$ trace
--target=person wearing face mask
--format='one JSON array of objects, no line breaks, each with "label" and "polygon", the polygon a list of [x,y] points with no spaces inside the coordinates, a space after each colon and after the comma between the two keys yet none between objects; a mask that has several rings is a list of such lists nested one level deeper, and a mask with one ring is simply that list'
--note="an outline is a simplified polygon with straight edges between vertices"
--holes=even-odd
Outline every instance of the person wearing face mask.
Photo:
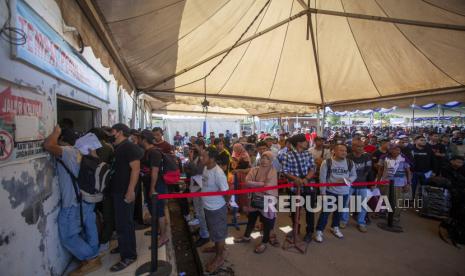
[{"label": "person wearing face mask", "polygon": [[133,218],[134,212],[135,190],[139,179],[140,167],[140,161],[142,154],[138,146],[128,141],[130,130],[126,125],[120,123],[112,126],[111,133],[111,139],[115,147],[115,157],[110,174],[110,181],[111,193],[115,209],[115,217],[116,229],[118,236],[118,247],[111,251],[112,254],[120,253],[121,260],[109,269],[113,272],[120,271],[136,261],[137,257],[136,247],[135,228]]},{"label": "person wearing face mask", "polygon": [[[147,227],[147,225],[144,225],[143,212],[142,191],[140,179],[137,185],[136,186],[136,194],[135,205],[134,218],[138,225],[138,227]],[[138,146],[138,148],[141,152],[142,156],[143,155],[145,151],[143,146],[142,145],[141,146],[142,142],[141,132],[136,129],[131,129],[130,131],[130,135],[128,139],[130,142]]]},{"label": "person wearing face mask", "polygon": [[[57,171],[61,197],[61,207],[57,221],[60,239],[63,246],[75,257],[81,262],[78,268],[67,275],[81,275],[98,270],[102,264],[99,255],[99,244],[95,211],[95,203],[88,203],[82,200],[82,214],[80,207],[74,185],[71,172],[75,177],[79,175],[81,161],[84,155],[90,155],[97,157],[96,149],[102,147],[95,134],[89,134],[92,139],[80,140],[89,142],[79,143],[80,147],[74,147],[77,138],[76,134],[70,129],[64,129],[63,132],[58,124],[44,142],[44,149],[58,159]],[[82,234],[85,228],[85,235]]]}]

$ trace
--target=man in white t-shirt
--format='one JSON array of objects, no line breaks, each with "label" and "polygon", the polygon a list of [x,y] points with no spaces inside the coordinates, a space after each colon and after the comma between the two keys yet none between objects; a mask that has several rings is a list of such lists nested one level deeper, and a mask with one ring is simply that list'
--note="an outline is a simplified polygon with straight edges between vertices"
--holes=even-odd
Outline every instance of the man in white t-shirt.
[{"label": "man in white t-shirt", "polygon": [[[225,258],[225,240],[227,236],[227,207],[226,202],[229,201],[228,196],[220,196],[212,196],[202,197],[202,200],[207,224],[211,240],[215,243],[215,257],[207,264],[206,271],[211,273],[214,272],[223,265]],[[226,191],[229,189],[226,176],[221,168],[216,163],[219,154],[217,150],[212,148],[210,148],[203,152],[202,160],[205,165],[202,181],[202,192],[213,192]]]}]

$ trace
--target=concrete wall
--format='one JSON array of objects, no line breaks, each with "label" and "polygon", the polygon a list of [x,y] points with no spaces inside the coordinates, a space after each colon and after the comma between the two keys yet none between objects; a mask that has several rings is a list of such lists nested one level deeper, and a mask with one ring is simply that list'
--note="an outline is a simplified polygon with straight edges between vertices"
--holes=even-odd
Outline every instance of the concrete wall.
[{"label": "concrete wall", "polygon": [[[55,169],[55,161],[47,153],[38,153],[26,158],[0,160],[0,275],[61,275],[72,258],[67,251],[61,246],[58,233],[57,218],[60,208],[60,196]],[[42,104],[42,114],[39,120],[39,135],[38,139],[42,139],[50,133],[57,122],[56,105],[56,99],[58,95],[97,108],[101,110],[101,125],[110,125],[120,120],[118,116],[118,91],[125,94],[123,103],[125,107],[123,120],[127,123],[132,119],[132,100],[126,92],[122,90],[110,74],[108,69],[104,68],[88,47],[83,54],[89,63],[105,78],[110,81],[109,95],[111,101],[105,102],[27,64],[11,58],[11,44],[0,38],[0,92],[10,89],[14,95],[38,101]],[[58,32],[62,34],[62,21],[59,9],[53,0],[28,1],[34,10]],[[0,22],[5,22],[6,18],[4,1],[0,2]],[[24,129],[25,125],[16,125],[16,128]],[[69,41],[68,35],[63,36]]]}]

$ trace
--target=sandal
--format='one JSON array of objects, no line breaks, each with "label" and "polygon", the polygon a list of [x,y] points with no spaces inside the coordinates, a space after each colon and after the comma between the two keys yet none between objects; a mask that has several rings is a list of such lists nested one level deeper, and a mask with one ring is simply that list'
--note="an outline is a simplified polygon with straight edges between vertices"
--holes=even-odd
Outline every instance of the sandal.
[{"label": "sandal", "polygon": [[136,259],[124,258],[126,259],[123,259],[117,263],[113,265],[110,269],[111,272],[117,272],[122,270],[126,268],[130,265],[136,261]]},{"label": "sandal", "polygon": [[259,254],[261,254],[266,251],[267,247],[265,244],[262,243],[260,244],[254,249],[254,253]]},{"label": "sandal", "polygon": [[234,243],[248,243],[252,240],[251,239],[250,237],[242,237],[240,238],[234,239]]},{"label": "sandal", "polygon": [[207,264],[206,268],[206,272],[208,273],[212,273],[217,271],[224,263],[224,259],[223,258],[219,261],[215,258],[208,264]]},{"label": "sandal", "polygon": [[280,243],[277,238],[275,234],[273,236],[272,234],[269,240],[270,245],[272,245],[274,247],[279,247],[280,245]]}]

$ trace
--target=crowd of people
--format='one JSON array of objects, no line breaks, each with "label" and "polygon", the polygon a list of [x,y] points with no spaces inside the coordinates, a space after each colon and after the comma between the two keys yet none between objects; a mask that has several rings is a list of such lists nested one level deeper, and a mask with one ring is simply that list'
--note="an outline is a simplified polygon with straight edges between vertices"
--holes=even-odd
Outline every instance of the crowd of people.
[{"label": "crowd of people", "polygon": [[[280,133],[275,137],[264,132],[248,135],[245,131],[240,134],[210,132],[207,138],[200,132],[195,136],[176,132],[172,145],[164,140],[164,130],[158,127],[148,130],[132,130],[124,124],[92,129],[84,135],[78,136],[70,124],[62,129],[58,125],[44,143],[45,149],[56,157],[58,178],[62,202],[58,222],[61,244],[82,263],[71,275],[81,275],[98,269],[101,265],[101,253],[120,254],[121,259],[109,269],[113,272],[121,271],[136,261],[137,256],[134,220],[144,224],[141,210],[145,205],[152,216],[158,217],[159,227],[158,246],[163,246],[170,240],[166,232],[165,200],[157,200],[157,214],[152,213],[150,200],[153,193],[182,192],[214,192],[256,187],[276,186],[280,181],[293,183],[301,187],[301,192],[313,208],[317,195],[334,195],[348,207],[351,194],[366,198],[378,194],[387,195],[386,186],[361,186],[307,187],[308,183],[347,183],[389,180],[394,182],[395,200],[404,199],[412,200],[421,197],[422,189],[435,175],[447,178],[456,186],[465,184],[464,159],[457,147],[464,145],[464,132],[453,128],[430,129],[420,128],[413,129],[397,128],[325,129],[321,137],[315,131],[298,129],[293,133]],[[235,219],[242,214],[247,215],[248,221],[243,236],[235,238],[235,243],[249,243],[253,229],[263,230],[263,237],[253,251],[258,254],[265,252],[268,245],[280,246],[274,228],[278,213],[264,209],[265,201],[284,191],[269,190],[248,195],[195,197],[192,201],[193,213],[187,199],[180,199],[182,212],[189,225],[199,227],[196,246],[200,247],[212,241],[214,245],[203,250],[216,253],[206,266],[206,271],[214,272],[224,263],[225,241],[228,234],[228,212]],[[102,198],[93,202],[86,201],[81,187],[84,159],[109,164],[108,183],[102,191]],[[318,214],[305,209],[305,233],[302,239],[309,244],[312,240],[321,243],[324,239],[324,231],[331,213],[324,211]],[[351,214],[335,210],[332,215],[330,232],[341,240],[344,236],[341,229],[348,227]],[[181,173],[185,174],[186,185],[167,185],[166,175],[169,158],[174,158]],[[381,214],[368,214],[364,208],[354,215],[359,232],[366,233],[371,219]],[[109,243],[115,230],[118,246],[110,250]],[[401,210],[397,207],[394,217],[395,223],[400,223]],[[97,228],[96,213],[101,217],[101,225]],[[294,223],[297,215],[291,212],[291,219]],[[291,195],[296,193],[296,187],[288,191]]]}]

